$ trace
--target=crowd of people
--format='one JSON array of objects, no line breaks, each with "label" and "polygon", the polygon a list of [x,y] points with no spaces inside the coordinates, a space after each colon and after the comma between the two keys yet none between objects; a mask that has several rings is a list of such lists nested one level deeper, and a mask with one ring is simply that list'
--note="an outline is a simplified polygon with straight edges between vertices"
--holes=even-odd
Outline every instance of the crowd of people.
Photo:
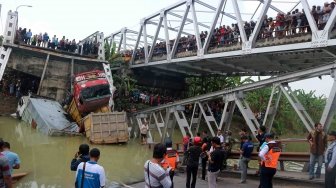
[{"label": "crowd of people", "polygon": [[[186,188],[195,188],[197,179],[198,168],[201,160],[202,171],[201,177],[204,181],[207,175],[208,187],[211,188],[217,187],[216,179],[223,168],[223,165],[228,156],[230,151],[229,146],[231,135],[227,134],[223,135],[220,129],[215,136],[211,138],[206,131],[199,133],[192,139],[188,132],[183,139],[183,144],[184,158],[182,162],[186,167]],[[325,187],[330,188],[335,187],[336,171],[336,131],[331,131],[327,134],[323,132],[323,127],[321,123],[316,123],[314,130],[309,133],[307,140],[310,144],[310,156],[309,179],[320,178],[322,164],[324,161],[326,166],[325,183]],[[177,150],[172,149],[172,141],[168,137],[163,144],[156,144],[153,153],[153,158],[145,162],[144,168],[144,174],[146,187],[160,187],[169,188],[173,187],[173,181],[174,171],[178,166],[180,161]],[[261,126],[256,133],[256,137],[259,143],[257,149],[259,160],[259,169],[257,172],[260,177],[259,188],[266,188],[273,187],[272,180],[277,171],[278,163],[282,150],[281,142],[277,140],[273,133],[267,133],[265,127]],[[240,183],[246,183],[247,179],[247,172],[248,164],[251,159],[252,152],[254,151],[254,145],[251,140],[251,136],[248,135],[247,130],[243,128],[239,134],[241,139],[240,150],[239,169],[241,172],[241,179]],[[315,173],[315,163],[318,162],[318,166]],[[328,145],[327,141],[331,143]],[[157,177],[161,177],[159,180]]]},{"label": "crowd of people", "polygon": [[64,52],[68,52],[77,54],[90,55],[97,56],[98,52],[99,44],[96,38],[94,38],[91,40],[85,40],[83,44],[80,40],[77,44],[75,39],[71,40],[67,39],[64,35],[59,41],[59,38],[55,35],[52,37],[49,36],[47,32],[33,35],[31,29],[29,29],[23,28],[22,30],[21,26],[16,32],[15,39],[14,43],[21,44],[25,44],[33,46],[42,47],[55,50],[59,50]]},{"label": "crowd of people", "polygon": [[[278,13],[275,17],[269,17],[265,14],[257,39],[278,38],[295,36],[299,34],[310,33],[311,30],[304,10],[296,9],[286,14],[282,13]],[[232,45],[233,44],[241,43],[241,38],[239,29],[237,23],[233,23],[230,25],[222,25],[214,30],[209,43],[209,48],[218,48]],[[326,2],[323,6],[312,6],[311,13],[319,30],[323,30],[335,6],[335,2],[330,3]],[[196,52],[197,48],[195,35],[190,35],[186,36],[181,36],[178,42],[176,53],[185,52]],[[161,56],[167,53],[166,41],[162,41],[155,44],[153,51],[153,56]],[[257,23],[253,20],[249,21],[244,21],[243,28],[246,34],[247,38],[249,38],[253,32]],[[140,47],[142,48],[136,49],[135,60],[144,59],[145,57],[144,47]],[[202,31],[200,34],[201,44],[203,45],[208,35],[208,31]],[[131,57],[133,51],[125,51],[120,54],[124,57]],[[169,46],[171,49],[174,45],[175,39],[169,41]],[[148,52],[152,47],[148,46]]]}]

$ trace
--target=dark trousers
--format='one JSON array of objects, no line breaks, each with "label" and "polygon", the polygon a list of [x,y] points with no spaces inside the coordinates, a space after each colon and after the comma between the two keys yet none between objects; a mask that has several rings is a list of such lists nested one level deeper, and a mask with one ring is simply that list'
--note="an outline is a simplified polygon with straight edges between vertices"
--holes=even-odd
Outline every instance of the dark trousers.
[{"label": "dark trousers", "polygon": [[170,171],[169,174],[172,184],[171,188],[174,188],[173,177],[174,179],[175,172],[174,171]]},{"label": "dark trousers", "polygon": [[[198,169],[197,165],[196,167],[193,167],[187,166],[187,175],[186,184],[186,188],[195,188],[197,175]],[[192,181],[190,185],[191,174],[192,176]]]},{"label": "dark trousers", "polygon": [[[326,171],[325,178],[325,188],[335,188],[336,186],[335,187],[336,171],[336,165],[335,165],[332,170],[333,171],[327,172],[329,171]],[[328,163],[326,166],[326,170],[328,165]]]},{"label": "dark trousers", "polygon": [[275,168],[270,168],[262,166],[261,168],[260,175],[260,183],[259,188],[273,188],[272,181],[274,174],[275,176],[276,170]]},{"label": "dark trousers", "polygon": [[206,167],[208,159],[207,156],[206,158],[202,158],[201,162],[202,164],[202,179],[205,180],[206,172]]}]

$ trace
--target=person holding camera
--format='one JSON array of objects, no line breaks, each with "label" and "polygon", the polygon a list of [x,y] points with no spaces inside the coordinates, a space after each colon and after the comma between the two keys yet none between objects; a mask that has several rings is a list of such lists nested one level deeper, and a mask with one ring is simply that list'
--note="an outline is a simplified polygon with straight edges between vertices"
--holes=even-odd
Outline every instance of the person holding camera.
[{"label": "person holding camera", "polygon": [[171,188],[172,184],[171,180],[169,176],[169,171],[170,173],[171,168],[164,169],[161,164],[161,163],[164,159],[165,153],[166,155],[167,150],[166,146],[160,143],[159,143],[154,146],[153,157],[151,160],[147,160],[144,165],[144,169],[145,185],[146,183],[145,188],[152,188],[156,187],[167,188]]},{"label": "person holding camera", "polygon": [[81,144],[79,147],[79,151],[77,152],[76,153],[73,159],[72,159],[70,167],[71,171],[77,171],[77,169],[78,165],[82,162],[86,162],[90,160],[89,151],[90,150],[89,145],[85,144]]}]

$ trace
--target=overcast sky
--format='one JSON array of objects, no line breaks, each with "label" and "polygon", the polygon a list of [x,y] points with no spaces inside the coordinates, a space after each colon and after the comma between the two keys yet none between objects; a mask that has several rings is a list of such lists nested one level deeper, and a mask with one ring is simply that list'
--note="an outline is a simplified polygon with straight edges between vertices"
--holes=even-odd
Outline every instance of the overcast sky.
[{"label": "overcast sky", "polygon": [[[7,15],[8,10],[14,10],[20,5],[31,5],[33,8],[23,7],[18,8],[19,16],[19,26],[32,29],[33,34],[41,32],[48,32],[49,35],[65,36],[71,40],[73,39],[80,40],[97,31],[102,31],[106,36],[124,27],[130,28],[137,31],[139,28],[140,19],[160,10],[178,1],[179,0],[98,0],[94,1],[90,0],[0,0],[0,4],[2,4],[1,17],[1,30],[3,30]],[[330,76],[326,76],[321,80],[316,78],[291,84],[296,89],[301,88],[307,90],[316,90],[316,95],[324,95],[328,96],[332,83]],[[251,17],[255,9],[250,7],[257,7],[259,4],[252,0],[238,1],[241,11],[245,20]],[[281,3],[282,0],[275,0],[273,4],[285,12],[289,11],[295,4],[299,0],[283,0],[287,3]],[[307,0],[312,5],[322,5],[324,0]],[[211,20],[211,16],[201,15],[199,22],[205,22]],[[229,18],[224,17],[221,24],[231,24],[233,21]],[[229,0],[225,12],[233,13]],[[203,2],[211,2],[215,6],[219,0],[203,0]],[[270,10],[269,15],[276,14]],[[301,9],[300,4],[297,8]],[[258,17],[256,13],[255,19]]]}]

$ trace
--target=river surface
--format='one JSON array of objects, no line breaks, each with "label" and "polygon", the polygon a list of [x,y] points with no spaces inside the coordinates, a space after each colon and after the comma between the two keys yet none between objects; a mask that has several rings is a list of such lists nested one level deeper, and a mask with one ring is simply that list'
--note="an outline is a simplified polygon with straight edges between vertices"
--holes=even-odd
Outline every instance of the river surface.
[{"label": "river surface", "polygon": [[[81,136],[65,137],[52,137],[44,135],[31,128],[21,121],[15,119],[10,117],[0,117],[0,137],[11,144],[11,150],[19,155],[21,160],[21,168],[18,170],[14,170],[14,173],[24,172],[28,172],[29,174],[16,183],[14,187],[25,188],[55,188],[66,187],[64,188],[74,187],[75,172],[70,171],[70,162],[74,155],[78,150],[78,146],[83,143],[88,143],[87,139]],[[139,144],[138,140],[131,140],[128,144],[116,145],[90,145],[90,148],[96,147],[100,149],[101,153],[100,160],[97,162],[104,167],[107,179],[107,185],[112,186],[116,182],[129,183],[143,180],[143,165],[146,160],[151,157],[152,152],[147,146]]]}]

